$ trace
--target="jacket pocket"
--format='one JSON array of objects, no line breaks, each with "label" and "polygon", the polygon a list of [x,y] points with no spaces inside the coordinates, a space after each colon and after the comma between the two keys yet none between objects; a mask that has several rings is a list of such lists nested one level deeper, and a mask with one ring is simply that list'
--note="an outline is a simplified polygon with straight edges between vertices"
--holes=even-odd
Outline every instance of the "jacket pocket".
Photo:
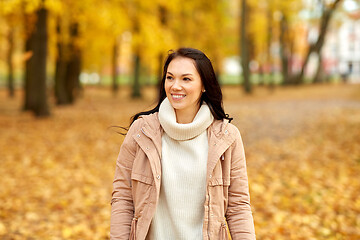
[{"label": "jacket pocket", "polygon": [[230,184],[230,179],[222,178],[214,178],[209,181],[209,186],[221,186],[228,187]]},{"label": "jacket pocket", "polygon": [[134,181],[136,181],[150,185],[152,185],[153,181],[153,179],[154,178],[150,177],[140,174],[133,172],[132,172],[131,176],[131,180]]},{"label": "jacket pocket", "polygon": [[230,181],[222,178],[213,178],[209,183],[209,185],[208,190],[210,195],[209,206],[210,210],[214,217],[218,218],[219,220],[220,218],[222,223],[223,222],[221,218],[223,218],[224,217],[228,206],[227,207],[228,201],[228,190],[230,185]]},{"label": "jacket pocket", "polygon": [[153,178],[151,177],[145,176],[141,174],[133,173],[131,175],[131,185],[133,197],[134,202],[135,202],[141,199],[145,199],[153,188]]},{"label": "jacket pocket", "polygon": [[136,217],[135,216],[132,220],[131,225],[130,235],[129,240],[136,240],[136,227],[138,218]]},{"label": "jacket pocket", "polygon": [[142,174],[138,174],[133,172],[131,175],[131,185],[132,197],[134,208],[134,216],[138,217],[142,216],[144,210],[151,198],[153,192],[156,191],[154,182],[152,177],[147,176]]}]

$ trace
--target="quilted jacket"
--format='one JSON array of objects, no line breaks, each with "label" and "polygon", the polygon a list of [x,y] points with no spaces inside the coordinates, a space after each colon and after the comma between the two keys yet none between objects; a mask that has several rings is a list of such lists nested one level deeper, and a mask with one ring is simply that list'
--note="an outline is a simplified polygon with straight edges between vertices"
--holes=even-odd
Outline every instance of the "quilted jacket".
[{"label": "quilted jacket", "polygon": [[[112,197],[110,236],[110,240],[131,239],[145,240],[158,202],[161,185],[162,172],[161,167],[161,138],[163,131],[158,119],[158,113],[142,116],[132,124],[120,149],[116,165]],[[255,233],[250,201],[247,172],[243,145],[240,134],[237,128],[226,120],[215,120],[207,130],[209,147],[206,182],[206,195],[204,204],[203,239],[228,239],[228,230],[232,239],[251,240],[255,239]]]}]

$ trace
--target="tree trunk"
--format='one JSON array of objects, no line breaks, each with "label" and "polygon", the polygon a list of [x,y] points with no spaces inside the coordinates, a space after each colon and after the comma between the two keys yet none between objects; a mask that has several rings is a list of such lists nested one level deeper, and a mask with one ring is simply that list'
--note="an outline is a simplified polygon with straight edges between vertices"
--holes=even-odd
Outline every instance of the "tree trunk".
[{"label": "tree trunk", "polygon": [[113,48],[112,65],[112,78],[113,82],[112,83],[112,87],[113,95],[116,96],[118,91],[119,86],[118,85],[118,60],[117,62],[119,51],[119,47],[118,42],[116,37],[114,43]]},{"label": "tree trunk", "polygon": [[136,51],[135,55],[134,56],[134,78],[132,96],[134,98],[139,98],[141,97],[140,82],[140,64],[141,64],[139,51]]},{"label": "tree trunk", "polygon": [[12,58],[14,49],[14,31],[12,27],[9,29],[8,38],[8,42],[9,46],[7,55],[8,73],[8,85],[9,97],[12,98],[15,96],[14,87],[14,78],[13,74],[14,70]]},{"label": "tree trunk", "polygon": [[250,80],[249,58],[249,51],[248,46],[249,48],[248,40],[247,29],[248,9],[246,0],[242,0],[241,15],[241,24],[240,22],[241,30],[241,47],[240,45],[241,51],[241,62],[243,73],[243,83],[244,89],[246,93],[250,93],[252,92],[252,88]]},{"label": "tree trunk", "polygon": [[319,55],[322,49],[325,39],[325,38],[331,18],[333,14],[340,2],[344,1],[342,0],[335,0],[335,2],[328,8],[323,7],[325,8],[324,9],[320,22],[319,36],[316,42],[310,45],[308,49],[307,53],[302,66],[301,71],[296,78],[295,81],[296,84],[300,84],[303,83],[303,79],[306,68],[311,54],[315,52],[318,56]]},{"label": "tree trunk", "polygon": [[64,54],[64,44],[62,39],[61,26],[61,19],[59,18],[58,17],[56,29],[57,31],[57,57],[56,61],[55,78],[55,92],[56,102],[58,105],[69,104],[70,100],[65,88],[66,78],[65,80],[66,72],[66,62]]},{"label": "tree trunk", "polygon": [[51,115],[49,109],[47,102],[46,75],[47,46],[47,10],[42,6],[37,12],[37,21],[35,26],[35,30],[32,37],[31,48],[33,52],[32,58],[30,64],[31,73],[29,84],[30,84],[29,91],[31,102],[34,102],[35,104],[31,109],[38,117]]},{"label": "tree trunk", "polygon": [[67,62],[66,79],[66,86],[65,84],[67,94],[69,97],[69,103],[71,104],[75,102],[76,98],[78,95],[80,90],[79,79],[80,60],[78,56],[74,56]]},{"label": "tree trunk", "polygon": [[300,73],[295,77],[294,82],[296,84],[301,84],[303,83],[303,79],[304,77],[305,71],[307,67],[308,62],[310,58],[311,53],[314,51],[314,47],[313,46],[315,45],[311,45],[310,44],[309,49],[305,57]]},{"label": "tree trunk", "polygon": [[268,69],[269,69],[267,73],[268,75],[268,80],[267,82],[270,90],[273,90],[274,85],[275,87],[274,74],[273,61],[271,48],[272,44],[272,40],[273,36],[272,31],[273,33],[273,27],[272,22],[273,24],[272,18],[273,14],[270,8],[270,6],[268,6],[267,17],[268,22],[267,23],[267,34],[268,32],[267,40],[267,44],[266,61],[268,65]]},{"label": "tree trunk", "polygon": [[258,80],[258,85],[263,86],[265,82],[264,69],[262,68],[264,68],[262,63],[259,64],[259,68],[258,77],[259,75]]},{"label": "tree trunk", "polygon": [[[134,54],[133,58],[134,60],[133,64],[134,72],[134,76],[132,90],[132,98],[139,98],[141,97],[140,82],[140,63],[141,65],[140,56],[140,43],[138,43],[137,46],[134,47]],[[138,35],[140,32],[140,26],[138,17],[135,15],[133,15],[133,23],[134,21],[133,30],[135,35]],[[135,6],[135,9],[138,9],[138,6]]]},{"label": "tree trunk", "polygon": [[286,85],[290,84],[289,74],[288,64],[289,66],[289,55],[288,42],[289,40],[286,35],[287,35],[288,27],[286,16],[283,13],[280,23],[280,52],[281,58],[282,70],[283,84]]},{"label": "tree trunk", "polygon": [[81,52],[79,46],[77,46],[76,42],[79,35],[78,30],[78,23],[72,23],[70,26],[70,37],[71,39],[69,47],[70,57],[66,64],[66,73],[65,77],[66,81],[65,87],[67,94],[69,98],[69,103],[74,103],[76,98],[79,94],[81,90],[80,81],[79,82],[79,77],[81,70]]},{"label": "tree trunk", "polygon": [[32,92],[31,87],[35,85],[30,83],[34,80],[32,80],[32,75],[31,71],[33,70],[31,67],[33,59],[32,57],[33,53],[32,48],[32,44],[34,36],[34,27],[36,20],[35,16],[30,14],[24,13],[24,29],[26,37],[25,42],[25,54],[31,56],[26,59],[25,65],[24,80],[24,99],[23,110],[25,111],[34,109],[36,103],[34,98],[32,98],[30,92]]},{"label": "tree trunk", "polygon": [[316,73],[313,80],[313,83],[323,83],[324,81],[324,76],[323,65],[322,67],[323,60],[321,54],[322,53],[319,53],[318,60],[318,65]]}]

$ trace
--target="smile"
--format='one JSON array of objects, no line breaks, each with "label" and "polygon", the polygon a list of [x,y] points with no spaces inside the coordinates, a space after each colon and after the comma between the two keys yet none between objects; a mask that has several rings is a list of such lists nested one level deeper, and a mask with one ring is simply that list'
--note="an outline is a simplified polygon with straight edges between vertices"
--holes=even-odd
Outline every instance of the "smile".
[{"label": "smile", "polygon": [[171,94],[172,98],[178,100],[183,98],[187,95],[183,94]]}]

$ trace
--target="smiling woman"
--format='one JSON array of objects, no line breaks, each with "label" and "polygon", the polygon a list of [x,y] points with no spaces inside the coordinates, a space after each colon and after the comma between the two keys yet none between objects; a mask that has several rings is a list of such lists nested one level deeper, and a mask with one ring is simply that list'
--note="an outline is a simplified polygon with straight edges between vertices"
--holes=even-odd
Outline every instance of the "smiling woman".
[{"label": "smiling woman", "polygon": [[132,123],[121,147],[117,162],[113,187],[111,223],[110,232],[111,239],[228,239],[229,231],[232,239],[255,239],[254,223],[251,210],[245,157],[242,140],[238,129],[230,123],[231,119],[224,111],[222,104],[222,93],[211,63],[203,52],[191,48],[182,48],[170,53],[165,63],[163,75],[159,90],[159,102],[153,110],[136,114],[132,119]]},{"label": "smiling woman", "polygon": [[169,100],[175,111],[177,122],[183,124],[192,122],[196,114],[200,107],[200,101],[201,95],[205,90],[203,85],[199,74],[196,69],[194,60],[189,58],[179,57],[171,61],[169,65],[168,70],[166,74],[165,89],[166,95]]},{"label": "smiling woman", "polygon": [[224,111],[222,104],[222,92],[219,83],[217,79],[211,62],[204,53],[196,49],[188,48],[181,48],[176,51],[169,54],[165,62],[164,67],[163,76],[160,84],[159,91],[158,102],[156,106],[152,109],[148,111],[138,113],[133,116],[131,123],[138,119],[141,115],[147,115],[158,112],[162,102],[167,96],[165,89],[165,84],[169,66],[172,62],[178,58],[184,58],[193,61],[193,65],[196,69],[197,74],[200,76],[204,91],[199,100],[201,106],[204,101],[208,106],[213,116],[217,120],[227,119],[229,122],[232,120]]}]

